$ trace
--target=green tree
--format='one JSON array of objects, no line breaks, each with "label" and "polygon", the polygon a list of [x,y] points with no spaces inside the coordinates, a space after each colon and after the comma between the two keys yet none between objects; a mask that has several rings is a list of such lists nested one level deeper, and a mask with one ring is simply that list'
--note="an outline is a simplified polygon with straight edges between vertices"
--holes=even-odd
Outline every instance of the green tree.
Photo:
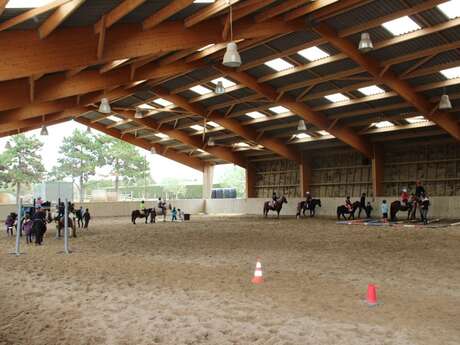
[{"label": "green tree", "polygon": [[164,189],[165,192],[173,196],[173,198],[178,199],[180,195],[184,195],[186,190],[185,185],[183,181],[177,178],[170,176],[172,177],[167,177],[162,179],[161,185],[163,185]]},{"label": "green tree", "polygon": [[19,202],[22,184],[29,185],[32,183],[39,182],[45,173],[45,169],[42,163],[42,158],[39,152],[43,145],[35,136],[27,137],[22,134],[11,137],[10,148],[6,149],[0,156],[0,162],[2,162],[2,169],[0,169],[0,183],[4,186],[12,185],[16,186],[16,198]]},{"label": "green tree", "polygon": [[105,162],[103,158],[102,144],[98,137],[79,129],[75,129],[70,137],[65,137],[59,149],[58,165],[52,169],[52,177],[60,179],[64,177],[71,177],[73,181],[78,178],[79,182],[80,202],[83,202],[84,192],[84,186],[91,176],[96,175],[96,168],[103,166]]},{"label": "green tree", "polygon": [[243,197],[245,192],[245,171],[241,167],[234,166],[227,167],[220,180],[221,187],[226,188],[236,188],[238,198],[239,197]]},{"label": "green tree", "polygon": [[149,166],[144,157],[139,152],[134,145],[125,142],[118,139],[107,136],[103,136],[98,139],[103,143],[103,149],[105,160],[105,164],[111,168],[111,172],[115,177],[115,191],[118,201],[119,191],[120,179],[126,184],[133,184],[141,178],[143,179],[149,175],[150,171]]}]

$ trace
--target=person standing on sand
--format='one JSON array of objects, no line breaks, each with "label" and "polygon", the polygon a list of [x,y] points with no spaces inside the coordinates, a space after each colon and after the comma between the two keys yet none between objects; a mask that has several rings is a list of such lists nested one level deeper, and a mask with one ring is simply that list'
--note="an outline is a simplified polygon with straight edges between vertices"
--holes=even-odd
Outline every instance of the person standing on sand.
[{"label": "person standing on sand", "polygon": [[383,222],[388,222],[388,205],[386,200],[383,200],[381,206],[381,210],[382,214]]},{"label": "person standing on sand", "polygon": [[172,222],[177,221],[177,211],[175,207],[174,206],[171,213],[172,215]]},{"label": "person standing on sand", "polygon": [[89,221],[90,223],[91,216],[89,212],[89,210],[87,207],[83,216],[84,222],[84,228],[87,229],[88,229]]}]

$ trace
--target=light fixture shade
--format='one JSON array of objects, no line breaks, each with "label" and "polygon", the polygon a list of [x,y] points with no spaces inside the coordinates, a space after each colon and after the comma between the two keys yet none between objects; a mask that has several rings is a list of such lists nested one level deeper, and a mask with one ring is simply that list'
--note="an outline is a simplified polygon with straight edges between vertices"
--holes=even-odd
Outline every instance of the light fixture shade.
[{"label": "light fixture shade", "polygon": [[137,107],[135,113],[134,117],[137,119],[143,118],[143,114],[141,110],[138,108]]},{"label": "light fixture shade", "polygon": [[91,134],[91,129],[88,125],[86,131],[87,134]]},{"label": "light fixture shade", "polygon": [[8,150],[12,148],[12,147],[9,141],[7,141],[5,147],[6,150]]},{"label": "light fixture shade", "polygon": [[225,89],[223,85],[223,82],[222,81],[218,81],[218,82],[215,89],[215,93],[220,95],[225,93]]},{"label": "light fixture shade", "polygon": [[213,137],[209,137],[207,145],[210,146],[215,146],[215,141]]},{"label": "light fixture shade", "polygon": [[439,105],[439,109],[442,110],[447,110],[452,109],[452,107],[449,96],[447,94],[443,94],[441,97]]},{"label": "light fixture shade", "polygon": [[41,129],[40,134],[42,136],[48,136],[48,134],[49,134],[46,126],[44,124]]},{"label": "light fixture shade", "polygon": [[110,114],[111,112],[111,108],[109,102],[107,98],[102,98],[101,101],[98,112],[105,114]]},{"label": "light fixture shade", "polygon": [[223,65],[227,67],[236,68],[240,67],[242,63],[242,61],[240,55],[238,51],[237,44],[234,42],[229,42],[227,45],[226,51],[223,60]]},{"label": "light fixture shade", "polygon": [[157,152],[154,146],[152,146],[150,151],[152,155],[153,154],[156,154]]},{"label": "light fixture shade", "polygon": [[368,52],[372,50],[373,50],[374,47],[369,33],[362,33],[361,35],[361,39],[359,43],[359,50],[363,52]]},{"label": "light fixture shade", "polygon": [[304,120],[299,120],[297,128],[298,131],[306,131],[307,128]]}]

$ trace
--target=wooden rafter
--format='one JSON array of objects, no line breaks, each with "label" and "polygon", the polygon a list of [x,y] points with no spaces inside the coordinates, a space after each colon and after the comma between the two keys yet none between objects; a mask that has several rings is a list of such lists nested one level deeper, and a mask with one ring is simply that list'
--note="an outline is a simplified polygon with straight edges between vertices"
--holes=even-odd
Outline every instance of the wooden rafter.
[{"label": "wooden rafter", "polygon": [[[256,22],[262,22],[272,18],[280,15],[302,5],[306,4],[311,2],[311,0],[283,0],[280,4],[276,6],[272,6],[268,9],[259,14],[255,18]],[[326,0],[327,4],[336,2],[338,0]],[[320,0],[315,2],[323,3],[326,1]]]},{"label": "wooden rafter", "polygon": [[168,4],[164,7],[147,18],[143,21],[142,25],[144,30],[152,29],[160,24],[175,14],[179,12],[192,4],[194,0],[173,0]]},{"label": "wooden rafter", "polygon": [[101,20],[95,24],[95,32],[100,33],[103,27],[105,28],[109,28],[125,16],[138,7],[143,4],[147,0],[124,0],[113,9],[105,15],[105,23]]},{"label": "wooden rafter", "polygon": [[240,0],[216,0],[215,2],[207,6],[193,14],[184,20],[184,25],[187,27],[191,27],[205,20],[222,11],[226,9],[230,6],[238,2]]},{"label": "wooden rafter", "polygon": [[41,24],[38,30],[40,39],[43,39],[49,36],[60,24],[87,0],[72,0],[69,2],[67,2],[58,7],[51,16],[46,19],[44,23]]},{"label": "wooden rafter", "polygon": [[2,15],[3,11],[4,11],[6,6],[8,2],[8,0],[0,0],[0,15]]}]

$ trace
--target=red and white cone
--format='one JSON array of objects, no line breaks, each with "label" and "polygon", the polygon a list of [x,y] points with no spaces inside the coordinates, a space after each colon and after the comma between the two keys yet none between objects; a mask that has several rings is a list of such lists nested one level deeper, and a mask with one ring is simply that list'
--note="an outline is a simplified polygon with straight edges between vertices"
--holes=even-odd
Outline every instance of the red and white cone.
[{"label": "red and white cone", "polygon": [[253,284],[262,284],[264,281],[263,276],[261,263],[259,258],[257,258],[256,266],[253,278],[251,280]]}]

